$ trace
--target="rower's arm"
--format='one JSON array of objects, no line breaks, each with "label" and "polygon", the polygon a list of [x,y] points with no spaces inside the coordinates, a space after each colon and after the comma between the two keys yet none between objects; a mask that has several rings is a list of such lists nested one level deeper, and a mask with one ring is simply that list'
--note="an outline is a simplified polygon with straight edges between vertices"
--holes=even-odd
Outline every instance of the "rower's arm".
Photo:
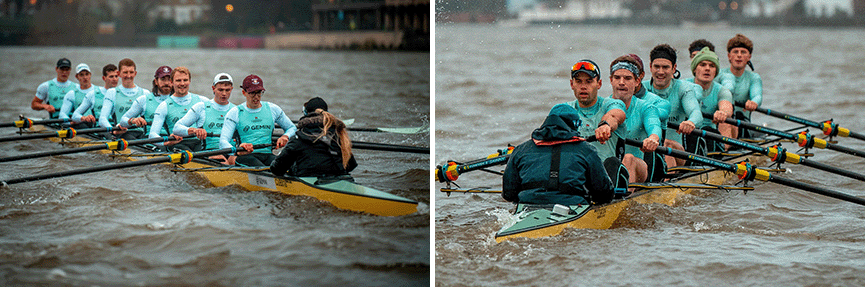
[{"label": "rower's arm", "polygon": [[63,103],[61,107],[61,111],[59,115],[60,120],[61,119],[69,119],[69,115],[70,115],[74,106],[75,96],[75,89],[72,89],[65,95],[63,99]]},{"label": "rower's arm", "polygon": [[128,121],[133,117],[137,117],[142,115],[146,106],[146,96],[141,96],[135,100],[132,104],[130,108],[117,122],[123,127],[129,127],[131,126]]},{"label": "rower's arm", "polygon": [[37,88],[36,94],[31,102],[31,109],[36,110],[44,110],[46,105],[45,102],[48,96],[48,91],[49,87],[48,82],[40,84]]},{"label": "rower's arm", "polygon": [[[87,93],[82,102],[72,113],[72,121],[80,122],[84,112],[88,111],[91,108],[93,99],[97,88],[92,91]],[[95,110],[94,113],[95,115]]]},{"label": "rower's arm", "polygon": [[606,121],[610,127],[610,131],[616,131],[619,125],[623,123],[625,119],[626,115],[624,111],[620,109],[611,109],[602,117],[602,121]]},{"label": "rower's arm", "polygon": [[220,149],[226,148],[230,148],[235,147],[231,143],[235,130],[238,119],[238,111],[236,107],[228,111],[225,117],[222,129],[220,133],[219,146]]},{"label": "rower's arm", "polygon": [[114,118],[113,115],[114,104],[116,92],[116,89],[110,89],[106,94],[103,100],[102,108],[100,112],[99,123],[100,127],[114,127],[109,120]]},{"label": "rower's arm", "polygon": [[197,103],[179,120],[175,124],[171,132],[176,135],[181,136],[187,136],[189,128],[194,127],[203,127],[200,119],[204,119],[204,115],[202,115],[198,112],[197,107],[199,107],[199,104],[203,107],[203,103],[198,103]]},{"label": "rower's arm", "polygon": [[663,130],[661,124],[658,114],[658,109],[652,105],[647,105],[647,109],[643,113],[643,117],[642,121],[644,126],[644,128],[648,135],[656,135],[659,140]]},{"label": "rower's arm", "polygon": [[687,89],[681,96],[681,104],[683,109],[688,116],[688,120],[696,126],[700,126],[702,123],[703,117],[699,102],[697,99],[697,90],[702,88],[698,85],[694,84],[691,89]]},{"label": "rower's arm", "polygon": [[759,106],[762,102],[762,81],[760,76],[756,73],[751,73],[752,76],[750,88],[749,92],[750,100],[754,102]]},{"label": "rower's arm", "polygon": [[[167,113],[167,101],[159,104],[154,113],[154,118],[149,129],[148,138],[159,138],[161,137],[160,133],[165,122],[165,118]],[[157,146],[161,146],[163,143],[156,143]]]},{"label": "rower's arm", "polygon": [[283,135],[290,138],[294,136],[297,130],[297,128],[280,107],[274,104],[270,104],[271,110],[274,120],[284,131]]}]

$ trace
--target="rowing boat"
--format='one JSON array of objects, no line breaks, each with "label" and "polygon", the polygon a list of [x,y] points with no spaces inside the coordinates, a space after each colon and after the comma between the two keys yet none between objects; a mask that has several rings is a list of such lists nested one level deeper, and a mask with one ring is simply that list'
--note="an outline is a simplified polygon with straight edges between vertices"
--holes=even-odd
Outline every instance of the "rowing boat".
[{"label": "rowing boat", "polygon": [[[251,191],[271,191],[289,195],[297,195],[310,196],[330,203],[337,208],[383,216],[398,216],[416,213],[418,204],[416,201],[344,180],[320,180],[314,177],[287,177],[275,176],[268,171],[245,168],[235,168],[223,165],[208,159],[194,158],[191,162],[184,164],[174,164],[177,171],[189,171],[206,179],[215,186],[220,187],[236,185]],[[97,138],[89,135],[81,135],[68,139],[50,138],[53,142],[69,141],[84,145],[92,141],[92,145],[101,144],[96,142]],[[138,152],[150,151],[137,146],[131,148]],[[31,130],[45,130],[46,126],[33,126]],[[134,153],[129,149],[118,152],[125,154]],[[115,152],[102,150],[97,152],[106,154]],[[129,159],[135,160],[134,156]]]}]

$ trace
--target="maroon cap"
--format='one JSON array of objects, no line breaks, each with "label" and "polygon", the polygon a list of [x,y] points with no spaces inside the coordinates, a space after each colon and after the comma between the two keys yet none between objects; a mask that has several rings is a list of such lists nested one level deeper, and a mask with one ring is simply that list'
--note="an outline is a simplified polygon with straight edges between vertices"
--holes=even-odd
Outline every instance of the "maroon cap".
[{"label": "maroon cap", "polygon": [[170,76],[172,71],[172,68],[168,66],[161,66],[156,70],[154,78],[161,78],[166,76]]},{"label": "maroon cap", "polygon": [[253,74],[248,76],[244,79],[241,87],[244,91],[249,92],[262,91],[266,90],[264,88],[263,80],[258,76]]}]

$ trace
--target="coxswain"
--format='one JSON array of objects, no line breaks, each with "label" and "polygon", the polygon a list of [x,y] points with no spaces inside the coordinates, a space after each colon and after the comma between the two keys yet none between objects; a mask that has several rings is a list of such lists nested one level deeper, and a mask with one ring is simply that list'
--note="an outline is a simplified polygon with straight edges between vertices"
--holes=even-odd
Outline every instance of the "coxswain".
[{"label": "coxswain", "polygon": [[62,58],[57,61],[55,70],[57,75],[55,79],[48,80],[40,84],[37,88],[36,94],[31,103],[32,110],[45,110],[49,113],[49,117],[53,119],[58,118],[63,101],[63,97],[74,88],[74,83],[69,81],[69,77],[71,72],[71,61],[66,58]]},{"label": "coxswain", "polygon": [[287,144],[271,164],[270,170],[273,174],[281,176],[286,174],[299,177],[317,177],[319,181],[340,180],[354,181],[349,174],[358,165],[351,151],[351,141],[345,123],[327,111],[327,103],[319,97],[315,97],[306,102],[303,109],[304,116],[300,118],[297,124],[297,132],[295,137],[291,137]]},{"label": "coxswain", "polygon": [[[614,188],[596,149],[582,138],[578,127],[583,127],[579,113],[571,104],[558,104],[551,109],[543,124],[532,132],[531,139],[515,147],[510,156],[502,178],[502,196],[505,200],[516,203],[533,204],[551,204],[574,205],[594,203],[599,204],[611,201],[614,196]],[[597,82],[584,77],[578,84]]]},{"label": "coxswain", "polygon": [[248,166],[270,166],[275,156],[270,148],[262,148],[253,150],[253,145],[271,143],[276,123],[285,130],[276,142],[276,148],[280,148],[286,145],[290,137],[295,135],[297,128],[278,105],[260,100],[265,92],[263,81],[259,76],[253,74],[246,77],[242,83],[242,93],[247,100],[243,103],[231,109],[226,115],[222,130],[220,134],[220,148],[232,148],[231,140],[236,135],[240,140],[239,148],[244,150],[237,153],[236,163]]}]

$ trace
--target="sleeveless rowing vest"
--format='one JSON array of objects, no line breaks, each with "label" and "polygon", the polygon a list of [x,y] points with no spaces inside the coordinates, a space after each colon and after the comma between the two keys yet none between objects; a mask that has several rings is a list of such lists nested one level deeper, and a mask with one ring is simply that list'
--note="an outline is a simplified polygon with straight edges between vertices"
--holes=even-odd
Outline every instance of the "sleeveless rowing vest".
[{"label": "sleeveless rowing vest", "polygon": [[169,131],[173,130],[175,123],[181,119],[193,105],[201,101],[200,96],[193,94],[187,94],[193,98],[185,105],[181,105],[177,103],[174,99],[176,97],[170,97],[165,101],[167,105],[167,110],[163,126],[164,131]]},{"label": "sleeveless rowing vest", "polygon": [[[79,87],[74,88],[74,94],[75,96],[73,105],[72,109],[72,113],[79,106],[80,106],[86,96],[86,93],[81,90],[79,85]],[[88,110],[88,111],[82,114],[82,116],[91,115],[92,115],[92,112]],[[95,88],[96,91],[99,88]],[[67,116],[71,116],[71,113],[70,115]]]},{"label": "sleeveless rowing vest", "polygon": [[72,89],[74,85],[70,83],[65,87],[61,87],[57,85],[56,81],[51,80],[49,83],[47,102],[49,104],[55,108],[55,112],[50,113],[50,118],[54,119],[59,117],[60,112],[62,107],[63,101],[64,96]]},{"label": "sleeveless rowing vest", "polygon": [[[258,112],[252,113],[246,105],[238,106],[238,122],[236,126],[236,131],[239,135],[241,143],[261,144],[272,143],[271,137],[274,129],[274,122],[272,112],[267,102],[262,102],[262,106]],[[252,151],[255,153],[272,153],[271,148],[263,148]]]},{"label": "sleeveless rowing vest", "polygon": [[[205,102],[205,119],[203,127],[206,132],[213,134],[218,134],[221,132],[225,117],[225,116],[230,109],[235,105],[228,103],[232,107],[224,111],[220,111],[215,108],[215,103],[211,102]],[[206,145],[205,149],[219,149],[219,137],[207,137],[206,141]]]},{"label": "sleeveless rowing vest", "polygon": [[[117,89],[115,95],[114,108],[114,120],[113,124],[116,124],[131,107],[135,99],[143,95],[143,89],[138,88],[136,93],[132,96],[128,96],[124,93]],[[128,129],[131,131],[141,131],[142,128],[137,127]]]}]

